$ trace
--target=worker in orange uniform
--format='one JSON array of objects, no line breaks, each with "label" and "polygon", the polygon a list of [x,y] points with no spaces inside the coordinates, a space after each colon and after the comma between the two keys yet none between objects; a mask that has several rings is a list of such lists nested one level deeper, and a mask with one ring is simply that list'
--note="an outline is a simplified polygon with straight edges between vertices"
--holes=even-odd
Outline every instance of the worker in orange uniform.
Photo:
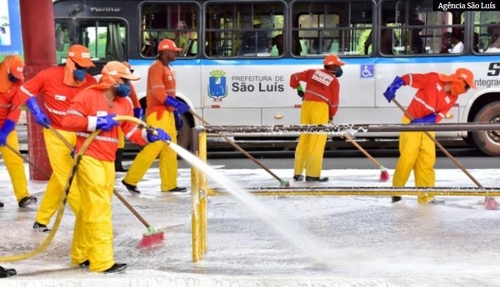
[{"label": "worker in orange uniform", "polygon": [[[125,142],[123,133],[119,129],[119,137],[118,148],[115,156],[115,172],[125,172],[128,170],[124,168],[122,163],[123,159],[123,150],[125,146]],[[130,85],[131,91],[129,97],[133,105],[134,117],[142,120],[143,116],[143,110],[138,99],[136,91],[134,86],[131,82]],[[131,66],[128,62],[124,61],[123,64],[133,73],[134,71]]]},{"label": "worker in orange uniform", "polygon": [[[37,198],[30,195],[27,184],[27,179],[23,163],[23,159],[6,146],[7,145],[16,150],[19,150],[19,145],[17,132],[15,128],[20,117],[22,102],[18,94],[19,89],[24,80],[23,70],[24,66],[23,60],[17,55],[8,56],[0,64],[0,150],[10,177],[19,208],[24,208],[37,203]],[[0,208],[4,204],[0,201]]]},{"label": "worker in orange uniform", "polygon": [[[337,55],[327,55],[324,60],[324,69],[311,69],[292,74],[290,78],[290,86],[297,90],[299,96],[303,98],[300,124],[326,124],[333,119],[338,109],[340,84],[337,78],[343,74],[341,66],[345,65]],[[325,144],[326,146],[327,134],[300,134],[299,141],[295,152],[294,173],[293,179],[301,182],[304,178],[303,173],[305,167],[306,176],[305,180],[309,182],[323,182],[328,181],[328,177],[320,177],[322,166]],[[300,84],[301,81],[306,83],[306,87],[305,92]]]},{"label": "worker in orange uniform", "polygon": [[[402,124],[433,124],[441,121],[455,104],[459,95],[465,93],[471,88],[475,88],[473,72],[465,68],[458,68],[454,74],[446,75],[433,72],[422,74],[406,74],[400,77],[398,75],[384,93],[385,98],[390,102],[395,98],[396,92],[401,86],[410,86],[418,90],[415,94],[406,111],[413,118],[403,115]],[[434,167],[436,158],[435,143],[423,132],[412,132],[400,132],[399,145],[400,156],[397,163],[393,177],[393,187],[404,187],[412,171],[414,172],[415,182],[415,187],[435,187],[435,172]],[[418,204],[441,204],[445,201],[435,199],[434,196],[423,194],[418,196]],[[402,198],[398,196],[393,196],[391,202],[398,202]],[[435,137],[435,132],[430,132],[431,136]]]},{"label": "worker in orange uniform", "polygon": [[[86,70],[94,65],[91,60],[91,55],[87,47],[80,45],[72,45],[69,49],[65,66],[50,67],[42,71],[21,86],[20,93],[27,100],[26,104],[32,113],[38,112],[33,105],[37,103],[36,98],[38,94],[43,94],[44,102],[44,108],[49,119],[49,123],[44,124],[42,118],[38,122],[44,126],[43,133],[49,159],[53,172],[49,180],[41,203],[35,218],[34,230],[42,232],[50,231],[47,226],[60,204],[64,194],[64,188],[73,164],[72,151],[53,131],[47,128],[50,124],[70,145],[74,146],[76,142],[76,134],[62,127],[62,120],[66,115],[71,101],[79,92],[96,83],[95,79]],[[78,209],[78,190],[72,187],[68,200],[74,211]]]},{"label": "worker in orange uniform", "polygon": [[160,129],[156,130],[157,134],[148,133],[131,122],[124,121],[120,123],[113,119],[117,115],[133,115],[133,107],[128,98],[130,91],[130,81],[140,80],[139,76],[132,74],[124,64],[116,61],[111,61],[104,66],[99,84],[83,91],[74,98],[73,103],[68,110],[67,116],[63,120],[63,126],[68,130],[77,132],[76,152],[80,151],[83,143],[91,133],[97,130],[101,130],[97,138],[91,142],[81,159],[75,177],[80,191],[81,207],[76,216],[82,222],[81,226],[75,226],[73,242],[72,265],[88,265],[91,271],[109,273],[123,271],[128,265],[114,262],[111,199],[113,193],[115,178],[114,163],[116,150],[118,146],[119,128],[132,142],[143,145],[157,141],[171,141],[170,136]]},{"label": "worker in orange uniform", "polygon": [[[176,99],[176,82],[174,73],[170,68],[169,64],[176,59],[177,53],[181,51],[172,40],[165,39],[160,42],[158,47],[159,53],[157,60],[155,60],[148,70],[146,99],[147,103],[146,114],[146,121],[149,125],[164,129],[172,138],[172,142],[177,143],[176,120],[178,125],[181,121],[180,115],[189,111],[189,106],[181,102]],[[168,144],[159,141],[148,145],[138,153],[130,168],[122,182],[131,193],[140,194],[137,184],[142,178],[159,154],[159,166],[162,192],[187,192],[186,187],[177,187],[177,177],[178,167],[177,154],[170,148]]]}]

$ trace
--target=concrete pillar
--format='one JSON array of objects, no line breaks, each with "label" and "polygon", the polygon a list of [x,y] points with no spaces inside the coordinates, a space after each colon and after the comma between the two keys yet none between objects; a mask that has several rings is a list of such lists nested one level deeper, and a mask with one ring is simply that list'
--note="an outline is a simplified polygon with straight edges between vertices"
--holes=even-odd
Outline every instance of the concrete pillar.
[{"label": "concrete pillar", "polygon": [[[27,80],[34,76],[40,71],[56,64],[55,30],[54,27],[53,4],[52,0],[20,0],[21,21],[25,66],[25,76]],[[29,159],[37,165],[48,174],[52,173],[43,137],[42,127],[35,123],[34,118],[28,113],[27,119],[28,127],[28,145]],[[36,169],[30,166],[30,179],[35,180],[48,180],[47,176]],[[41,106],[43,106],[43,96],[39,95],[37,99]]]}]

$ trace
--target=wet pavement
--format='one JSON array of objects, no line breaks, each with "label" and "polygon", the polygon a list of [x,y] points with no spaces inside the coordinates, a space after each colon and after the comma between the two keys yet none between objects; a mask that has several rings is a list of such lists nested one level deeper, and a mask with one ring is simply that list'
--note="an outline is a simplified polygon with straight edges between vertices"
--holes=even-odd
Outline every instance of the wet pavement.
[{"label": "wet pavement", "polygon": [[[138,197],[131,194],[120,184],[123,173],[116,174],[116,188],[150,224],[166,234],[162,245],[149,249],[136,248],[147,229],[117,199],[113,197],[113,216],[115,259],[129,264],[129,268],[122,274],[95,274],[86,269],[70,266],[69,254],[74,217],[69,207],[65,212],[59,229],[48,248],[36,257],[20,261],[0,263],[4,267],[17,268],[18,275],[8,279],[0,279],[0,286],[138,286],[215,286],[219,287],[250,286],[499,286],[500,256],[495,247],[500,237],[500,211],[486,211],[479,197],[443,197],[447,204],[435,206],[419,206],[414,197],[405,197],[402,202],[392,205],[388,197],[358,196],[305,196],[275,197],[253,196],[252,201],[244,202],[233,196],[210,197],[208,201],[208,252],[200,263],[192,263],[191,234],[191,194],[169,194],[160,192],[159,170],[153,167],[138,186],[142,193]],[[15,201],[5,166],[0,161],[0,184],[5,187],[0,190],[0,197],[6,205],[0,209],[1,238],[0,257],[24,254],[36,249],[48,235],[32,231],[36,207],[20,210]],[[328,183],[292,183],[292,186],[372,186],[389,187],[391,182],[378,182],[379,170],[344,169],[323,171],[322,175],[331,177]],[[261,187],[278,187],[277,181],[261,169],[237,169],[227,170],[219,165],[216,172],[237,189]],[[437,187],[474,187],[473,183],[458,170],[437,170]],[[469,170],[484,186],[493,187],[500,186],[499,169]],[[30,191],[40,198],[43,194],[46,181],[29,181]],[[190,186],[190,169],[182,168],[179,172],[179,186]],[[292,173],[290,169],[273,170],[280,177],[289,178]],[[219,187],[217,182],[209,179],[209,186]],[[274,215],[266,220],[262,219],[262,213]]]}]

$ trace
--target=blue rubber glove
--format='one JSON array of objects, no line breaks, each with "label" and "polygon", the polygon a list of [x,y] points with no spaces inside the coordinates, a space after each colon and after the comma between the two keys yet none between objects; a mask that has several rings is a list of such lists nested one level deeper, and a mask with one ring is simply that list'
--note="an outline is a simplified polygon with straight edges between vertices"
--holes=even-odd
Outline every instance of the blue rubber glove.
[{"label": "blue rubber glove", "polygon": [[401,86],[405,85],[404,81],[398,76],[396,76],[392,83],[391,83],[383,94],[388,101],[389,102],[391,102],[395,97],[396,96],[396,92]]},{"label": "blue rubber glove", "polygon": [[119,122],[113,119],[116,115],[114,114],[109,114],[105,116],[101,116],[97,117],[96,129],[99,129],[103,131],[108,131],[115,127],[115,126],[119,125]]},{"label": "blue rubber glove", "polygon": [[173,112],[175,123],[176,129],[178,132],[181,128],[182,130],[183,124],[184,124],[181,116],[177,110],[173,110],[175,111]]},{"label": "blue rubber glove", "polygon": [[134,108],[133,110],[134,114],[134,117],[138,119],[142,119],[144,115],[143,109],[139,107],[138,108]]},{"label": "blue rubber glove", "polygon": [[51,124],[50,120],[41,109],[35,97],[31,97],[26,103],[27,108],[28,108],[35,119],[35,122],[41,125],[46,128]]},{"label": "blue rubber glove", "polygon": [[6,143],[7,138],[10,133],[11,132],[15,129],[16,123],[13,121],[9,119],[7,119],[2,126],[0,130],[0,146],[4,146]]},{"label": "blue rubber glove", "polygon": [[147,138],[150,143],[155,142],[160,140],[163,141],[171,141],[171,138],[166,132],[159,128],[156,129],[157,135],[155,135],[152,133],[147,132]]},{"label": "blue rubber glove", "polygon": [[173,107],[182,114],[183,114],[189,111],[190,109],[188,105],[179,101],[173,97],[171,96],[167,96],[166,101],[165,99],[164,105],[168,106]]},{"label": "blue rubber glove", "polygon": [[420,118],[416,118],[411,121],[411,123],[425,124],[429,124],[436,123],[436,115],[437,114],[433,113],[431,114],[430,114]]}]

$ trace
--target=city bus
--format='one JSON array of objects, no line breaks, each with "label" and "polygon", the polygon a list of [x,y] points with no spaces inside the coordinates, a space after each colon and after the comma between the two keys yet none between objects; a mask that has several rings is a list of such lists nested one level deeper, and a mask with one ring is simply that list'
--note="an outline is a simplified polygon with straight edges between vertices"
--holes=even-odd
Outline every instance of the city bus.
[{"label": "city bus", "polygon": [[[290,74],[310,68],[321,68],[323,58],[328,54],[338,54],[345,63],[343,75],[340,79],[340,108],[333,121],[345,124],[401,123],[402,111],[393,103],[388,103],[382,94],[395,76],[410,73],[436,72],[450,74],[460,67],[467,67],[474,72],[477,87],[460,96],[458,101],[451,111],[453,118],[442,121],[452,123],[479,122],[495,122],[500,120],[500,43],[500,11],[436,11],[432,0],[213,0],[142,1],[138,0],[55,0],[54,5],[56,40],[58,61],[63,62],[69,45],[76,43],[88,46],[97,65],[93,73],[97,75],[104,64],[109,60],[129,61],[137,74],[143,77],[135,86],[144,105],[147,69],[157,57],[157,44],[165,37],[174,40],[183,50],[172,64],[177,80],[177,96],[212,125],[291,125],[300,123],[301,99],[289,85]],[[437,137],[451,137],[462,140],[490,155],[500,155],[500,135],[498,131],[440,132]],[[199,123],[189,113],[184,115],[186,124],[179,136],[179,143],[187,147],[191,139],[190,129]],[[415,92],[412,88],[402,87],[397,94],[397,100],[405,106],[409,103]],[[398,137],[393,133],[367,133],[355,134],[358,139],[373,140]],[[262,140],[266,135],[255,135]]]}]

